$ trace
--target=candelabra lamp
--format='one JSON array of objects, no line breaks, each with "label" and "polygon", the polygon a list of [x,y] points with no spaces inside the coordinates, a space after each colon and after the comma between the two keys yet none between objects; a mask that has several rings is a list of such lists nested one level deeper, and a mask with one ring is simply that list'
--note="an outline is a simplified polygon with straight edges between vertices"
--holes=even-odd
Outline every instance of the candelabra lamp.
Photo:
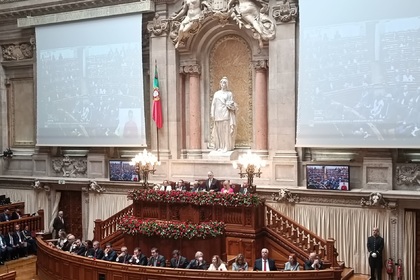
[{"label": "candelabra lamp", "polygon": [[[133,157],[130,164],[134,166],[139,178],[140,183],[147,188],[151,188],[148,182],[148,179],[149,173],[154,174],[155,170],[156,171],[155,167],[160,164],[156,156],[144,149],[143,152],[138,153],[134,158]],[[144,180],[140,181],[140,179],[141,178]]]},{"label": "candelabra lamp", "polygon": [[246,154],[239,156],[238,160],[232,163],[234,168],[239,170],[240,178],[247,178],[248,187],[251,193],[255,193],[257,187],[253,183],[254,176],[260,178],[262,173],[261,168],[265,167],[266,163],[265,160],[262,160],[259,155],[253,154],[249,150]]}]

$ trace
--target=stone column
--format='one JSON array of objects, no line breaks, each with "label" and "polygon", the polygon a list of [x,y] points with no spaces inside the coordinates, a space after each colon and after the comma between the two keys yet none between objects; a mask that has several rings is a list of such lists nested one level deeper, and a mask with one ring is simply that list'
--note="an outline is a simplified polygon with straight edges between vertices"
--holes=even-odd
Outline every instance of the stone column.
[{"label": "stone column", "polygon": [[189,132],[187,133],[189,136],[188,150],[187,154],[188,158],[201,158],[201,118],[202,120],[201,111],[200,88],[200,82],[201,66],[197,64],[192,64],[184,66],[184,73],[188,74],[189,90],[189,112],[187,113],[189,117]]},{"label": "stone column", "polygon": [[267,134],[268,130],[267,97],[267,70],[268,66],[267,64],[267,60],[261,60],[253,62],[256,71],[255,84],[255,89],[256,93],[255,100],[255,112],[256,140],[256,150],[267,150],[268,148]]}]

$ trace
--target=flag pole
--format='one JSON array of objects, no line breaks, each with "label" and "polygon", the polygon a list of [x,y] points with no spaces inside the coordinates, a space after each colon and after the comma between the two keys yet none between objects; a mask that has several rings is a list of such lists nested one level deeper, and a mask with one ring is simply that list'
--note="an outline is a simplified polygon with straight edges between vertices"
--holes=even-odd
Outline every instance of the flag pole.
[{"label": "flag pole", "polygon": [[159,131],[158,126],[156,126],[157,138],[157,157],[158,161],[160,161],[160,157],[159,142]]}]

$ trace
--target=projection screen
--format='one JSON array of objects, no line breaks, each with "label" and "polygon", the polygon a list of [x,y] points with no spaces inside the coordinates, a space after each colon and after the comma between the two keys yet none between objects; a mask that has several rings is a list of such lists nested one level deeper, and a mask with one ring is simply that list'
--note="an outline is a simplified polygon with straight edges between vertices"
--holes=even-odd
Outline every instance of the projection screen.
[{"label": "projection screen", "polygon": [[131,15],[80,21],[36,27],[37,63],[36,71],[37,97],[37,145],[42,146],[146,146],[143,81],[142,44],[142,14]]},{"label": "projection screen", "polygon": [[389,0],[351,1],[322,0],[318,1],[308,0],[299,0],[300,21],[298,89],[297,146],[312,147],[359,147],[408,148],[419,147],[420,139],[420,19],[419,15],[420,1],[401,0],[397,2]]}]

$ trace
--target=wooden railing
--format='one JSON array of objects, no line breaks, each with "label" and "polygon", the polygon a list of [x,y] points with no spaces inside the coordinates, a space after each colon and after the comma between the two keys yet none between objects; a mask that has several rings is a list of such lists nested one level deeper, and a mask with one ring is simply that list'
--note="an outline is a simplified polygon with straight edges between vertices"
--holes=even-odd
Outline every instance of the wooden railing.
[{"label": "wooden railing", "polygon": [[97,240],[103,242],[108,242],[108,239],[118,231],[118,224],[121,219],[124,215],[132,215],[133,213],[133,205],[130,205],[118,212],[112,216],[105,220],[97,219],[93,222],[95,222],[94,233],[94,240]]},{"label": "wooden railing", "polygon": [[68,280],[116,279],[122,280],[139,279],[153,279],[157,280],[176,279],[183,279],[234,280],[249,280],[253,279],[260,280],[271,279],[328,280],[337,280],[341,279],[341,270],[328,269],[317,271],[308,271],[286,272],[279,271],[265,272],[256,272],[250,271],[244,272],[226,271],[222,272],[216,271],[210,271],[154,267],[131,265],[92,259],[71,254],[50,247],[39,237],[37,237],[38,248],[37,255],[37,272],[40,279],[45,280],[55,280],[59,279]]},{"label": "wooden railing", "polygon": [[306,259],[310,252],[315,252],[320,256],[327,265],[334,267],[338,267],[336,250],[334,246],[335,240],[331,238],[326,240],[320,237],[308,229],[299,224],[267,205],[265,205],[266,221],[266,228],[269,233],[276,235],[281,239],[288,242],[288,243],[300,258]]},{"label": "wooden railing", "polygon": [[36,216],[25,217],[20,219],[8,221],[9,222],[1,222],[0,225],[0,229],[2,230],[3,234],[5,234],[10,231],[15,231],[14,227],[17,223],[18,224],[20,225],[20,229],[23,230],[26,225],[28,225],[30,231],[34,231],[38,232],[44,230],[44,210],[40,209],[42,210],[38,210],[38,215]]},{"label": "wooden railing", "polygon": [[17,202],[15,203],[14,203],[3,205],[0,206],[0,214],[2,211],[3,213],[5,209],[9,209],[11,211],[15,209],[20,209],[24,214],[25,203],[23,202]]},{"label": "wooden railing", "polygon": [[5,273],[1,274],[0,275],[0,280],[15,280],[16,278],[16,271],[12,271],[10,272]]}]

